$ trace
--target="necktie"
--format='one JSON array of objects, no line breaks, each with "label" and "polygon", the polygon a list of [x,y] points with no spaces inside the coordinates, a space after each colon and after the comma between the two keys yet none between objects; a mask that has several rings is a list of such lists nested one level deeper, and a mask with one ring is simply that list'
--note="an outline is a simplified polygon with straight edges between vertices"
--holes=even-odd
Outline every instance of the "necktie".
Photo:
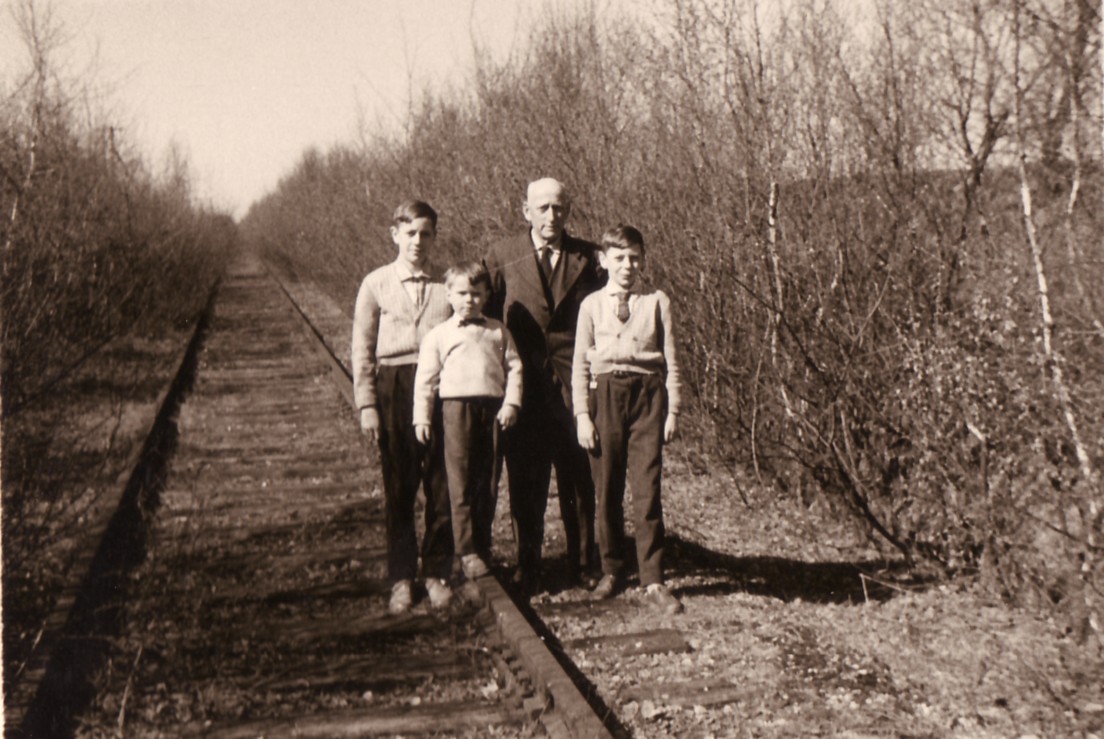
[{"label": "necktie", "polygon": [[629,299],[629,293],[625,292],[619,292],[617,296],[618,298],[618,302],[616,310],[616,316],[623,324],[630,318]]},{"label": "necktie", "polygon": [[413,283],[413,298],[416,307],[420,308],[425,300],[425,277],[418,275],[412,275],[408,280]]},{"label": "necktie", "polygon": [[461,328],[468,325],[484,325],[486,322],[485,318],[481,316],[473,316],[475,317],[461,319],[458,323]]},{"label": "necktie", "polygon": [[546,279],[551,280],[553,270],[552,257],[552,248],[547,246],[540,248],[540,264],[543,272]]}]

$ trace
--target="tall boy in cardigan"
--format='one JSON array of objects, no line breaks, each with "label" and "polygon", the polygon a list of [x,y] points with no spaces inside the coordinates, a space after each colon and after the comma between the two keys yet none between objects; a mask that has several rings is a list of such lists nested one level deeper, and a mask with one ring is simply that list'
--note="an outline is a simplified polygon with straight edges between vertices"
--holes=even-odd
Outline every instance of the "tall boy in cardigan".
[{"label": "tall boy in cardigan", "polygon": [[596,521],[603,576],[593,593],[596,598],[611,598],[623,582],[624,498],[626,478],[632,490],[639,580],[652,604],[665,613],[678,613],[683,606],[664,584],[662,568],[664,529],[660,496],[663,446],[676,435],[680,405],[680,384],[669,298],[662,291],[640,285],[639,275],[644,265],[644,240],[638,229],[621,224],[604,233],[600,243],[600,262],[609,275],[606,287],[588,296],[580,305],[573,364],[572,387],[579,445],[589,450],[598,506]]},{"label": "tall boy in cardigan", "polygon": [[[433,607],[444,608],[452,598],[448,583],[454,554],[447,480],[439,432],[427,445],[420,445],[413,429],[413,390],[419,346],[427,332],[448,318],[452,312],[441,275],[427,260],[436,239],[437,214],[427,203],[408,199],[397,207],[390,232],[398,252],[396,260],[370,273],[361,284],[356,301],[352,341],[354,392],[361,428],[378,445],[384,487],[388,561],[388,575],[393,584],[389,608],[395,614],[407,611],[413,603],[413,581],[417,575],[418,553],[415,524],[415,501],[420,483],[425,495],[425,533],[421,550],[423,578]],[[440,411],[435,414],[435,427],[440,428]]]}]

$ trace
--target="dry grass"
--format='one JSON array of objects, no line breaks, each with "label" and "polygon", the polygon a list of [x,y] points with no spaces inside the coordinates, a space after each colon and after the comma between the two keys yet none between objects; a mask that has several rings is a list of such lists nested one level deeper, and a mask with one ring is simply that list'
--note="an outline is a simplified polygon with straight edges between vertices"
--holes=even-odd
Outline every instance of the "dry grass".
[{"label": "dry grass", "polygon": [[57,598],[76,551],[99,543],[87,541],[88,516],[94,507],[119,496],[131,470],[127,466],[146,439],[162,389],[171,381],[190,331],[181,329],[150,338],[133,337],[114,342],[75,375],[72,381],[29,413],[4,422],[4,650],[6,686],[10,688],[40,635],[41,626]]},{"label": "dry grass", "polygon": [[[672,541],[666,563],[671,586],[684,600],[686,613],[659,620],[635,588],[621,595],[628,608],[552,616],[548,623],[561,642],[607,634],[639,634],[659,627],[679,629],[691,647],[690,652],[626,657],[601,647],[568,651],[606,702],[636,737],[723,736],[951,736],[976,737],[1092,735],[1104,731],[1104,663],[1093,639],[1084,642],[1052,620],[996,600],[970,580],[924,584],[852,537],[853,547],[838,547],[847,534],[834,530],[832,520],[759,488],[748,506],[737,498],[730,483],[713,476],[691,476],[677,466],[665,480],[664,505]],[[737,698],[719,705],[679,704],[677,685],[695,680],[735,685]],[[579,590],[539,598],[536,606],[586,598]],[[667,684],[672,688],[644,701],[633,695],[634,690]],[[553,515],[548,520],[551,554],[557,551],[559,523]]]}]

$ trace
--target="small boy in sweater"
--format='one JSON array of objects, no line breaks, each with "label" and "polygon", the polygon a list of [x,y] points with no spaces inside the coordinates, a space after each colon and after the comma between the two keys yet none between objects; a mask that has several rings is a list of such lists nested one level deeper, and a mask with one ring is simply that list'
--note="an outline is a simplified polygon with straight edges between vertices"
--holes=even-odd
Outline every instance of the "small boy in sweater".
[{"label": "small boy in sweater", "polygon": [[626,479],[632,489],[637,557],[640,580],[649,601],[662,612],[672,614],[682,610],[682,603],[664,586],[662,568],[664,529],[660,496],[663,446],[677,434],[680,405],[680,384],[669,298],[664,292],[641,285],[640,273],[644,266],[644,240],[642,234],[632,226],[618,225],[602,235],[600,262],[609,274],[607,286],[585,298],[580,307],[573,363],[572,387],[579,445],[589,451],[597,499],[597,530],[603,576],[593,593],[596,598],[611,598],[623,583],[624,499]]},{"label": "small boy in sweater", "polygon": [[443,423],[443,441],[452,516],[453,537],[465,576],[470,580],[489,574],[488,563],[491,551],[491,532],[496,502],[493,486],[496,451],[496,426],[506,429],[515,423],[521,401],[522,385],[522,364],[511,335],[502,322],[482,315],[491,288],[490,277],[485,267],[478,262],[460,262],[445,273],[445,284],[454,315],[428,332],[421,344],[415,381],[413,421],[417,439],[428,445],[433,437],[432,410],[439,396]]},{"label": "small boy in sweater", "polygon": [[432,607],[445,608],[452,598],[448,582],[454,557],[447,481],[441,444],[420,444],[415,436],[412,421],[414,379],[419,345],[430,329],[449,318],[451,310],[440,273],[427,261],[436,239],[437,214],[426,202],[409,200],[397,206],[390,231],[398,252],[396,260],[365,276],[358,292],[354,316],[351,354],[355,396],[361,426],[371,442],[378,443],[384,490],[388,567],[392,588],[389,609],[397,615],[410,609],[413,601],[413,583],[419,563],[414,511],[419,483],[425,494],[425,532],[421,549],[422,571]]}]

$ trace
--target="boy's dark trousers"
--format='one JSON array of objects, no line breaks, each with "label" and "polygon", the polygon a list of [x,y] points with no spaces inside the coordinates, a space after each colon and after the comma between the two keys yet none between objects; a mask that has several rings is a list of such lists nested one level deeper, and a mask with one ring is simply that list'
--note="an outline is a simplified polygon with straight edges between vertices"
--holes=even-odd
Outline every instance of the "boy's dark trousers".
[{"label": "boy's dark trousers", "polygon": [[663,433],[667,410],[666,389],[661,375],[617,372],[597,376],[597,389],[591,392],[591,413],[598,435],[598,449],[591,452],[591,465],[597,496],[597,535],[604,574],[623,576],[625,543],[624,520],[624,501],[626,478],[632,490],[636,548],[641,586],[663,582],[662,559],[664,532],[660,494],[661,482]]},{"label": "boy's dark trousers", "polygon": [[497,491],[493,484],[496,453],[496,416],[503,403],[503,398],[478,397],[474,398],[445,399],[441,400],[444,442],[444,452],[451,503],[452,527],[456,553],[461,556],[477,554],[487,562],[491,554],[491,533],[497,499]]},{"label": "boy's dark trousers", "polygon": [[418,552],[415,525],[415,505],[419,483],[423,486],[425,498],[425,532],[422,548],[422,577],[448,578],[451,574],[454,548],[450,518],[450,506],[442,443],[440,407],[435,408],[430,444],[424,447],[417,441],[413,424],[413,389],[416,364],[378,367],[376,382],[380,417],[379,450],[384,488],[389,578],[393,581],[415,578],[417,574]]}]

